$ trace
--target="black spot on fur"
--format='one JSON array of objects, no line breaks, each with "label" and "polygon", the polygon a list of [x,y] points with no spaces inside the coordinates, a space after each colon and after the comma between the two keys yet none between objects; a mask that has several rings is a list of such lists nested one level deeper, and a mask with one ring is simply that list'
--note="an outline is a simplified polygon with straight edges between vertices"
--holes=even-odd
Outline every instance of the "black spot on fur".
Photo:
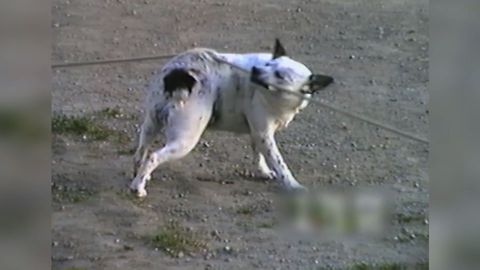
[{"label": "black spot on fur", "polygon": [[191,94],[191,91],[196,82],[195,78],[188,73],[185,69],[173,69],[172,71],[165,76],[163,80],[164,82],[164,89],[167,93],[171,94],[176,90],[183,89],[187,89]]}]

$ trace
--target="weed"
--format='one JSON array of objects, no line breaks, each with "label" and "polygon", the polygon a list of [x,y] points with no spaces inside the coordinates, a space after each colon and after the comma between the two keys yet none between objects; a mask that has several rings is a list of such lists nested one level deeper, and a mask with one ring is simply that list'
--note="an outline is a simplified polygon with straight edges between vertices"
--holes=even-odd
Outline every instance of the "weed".
[{"label": "weed", "polygon": [[97,123],[91,118],[84,116],[75,116],[57,115],[52,116],[52,133],[83,136],[89,139],[96,140],[105,140],[109,138],[118,143],[125,143],[129,141],[129,139],[127,135],[121,132],[113,130]]},{"label": "weed", "polygon": [[52,195],[53,201],[60,203],[77,203],[82,202],[87,200],[96,194],[96,192],[88,189],[84,187],[71,186],[61,185],[54,183],[51,188]]},{"label": "weed", "polygon": [[196,234],[190,230],[181,226],[178,222],[172,221],[166,225],[159,230],[153,237],[152,242],[155,247],[164,251],[168,254],[172,256],[180,256],[181,253],[194,252],[201,249],[206,248],[206,243]]}]

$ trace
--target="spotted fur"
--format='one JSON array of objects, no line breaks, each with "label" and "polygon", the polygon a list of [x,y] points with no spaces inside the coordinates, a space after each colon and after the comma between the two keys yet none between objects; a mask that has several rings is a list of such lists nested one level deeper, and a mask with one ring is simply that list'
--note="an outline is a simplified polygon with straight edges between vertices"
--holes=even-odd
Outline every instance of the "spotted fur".
[{"label": "spotted fur", "polygon": [[[196,49],[188,51],[173,58],[153,78],[145,106],[146,114],[141,129],[138,147],[134,157],[135,163],[134,167],[135,177],[129,187],[140,196],[146,196],[146,181],[151,178],[151,174],[160,164],[180,158],[188,154],[198,142],[205,129],[211,129],[250,134],[259,176],[278,179],[286,189],[303,189],[288,168],[276,144],[274,135],[277,130],[287,127],[297,113],[307,105],[306,101],[294,96],[263,89],[273,82],[293,91],[298,91],[308,97],[313,93],[305,90],[305,86],[314,90],[321,82],[312,80],[312,74],[308,68],[286,56],[284,47],[277,40],[274,53],[231,54],[219,53],[210,49]],[[165,136],[165,146],[152,152],[150,148],[155,137],[162,131]],[[251,74],[240,73],[227,64],[216,61],[218,56],[248,70],[256,70]],[[324,87],[330,83],[324,83],[328,76],[320,75]]]}]

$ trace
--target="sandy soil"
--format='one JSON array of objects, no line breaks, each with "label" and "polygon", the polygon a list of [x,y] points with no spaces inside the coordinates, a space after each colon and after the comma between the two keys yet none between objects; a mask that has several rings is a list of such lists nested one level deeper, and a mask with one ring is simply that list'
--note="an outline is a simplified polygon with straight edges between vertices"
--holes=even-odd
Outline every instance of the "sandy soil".
[{"label": "sandy soil", "polygon": [[[144,89],[153,71],[161,67],[163,60],[56,69],[53,73],[52,109],[55,114],[78,115],[95,115],[95,120],[129,137],[127,141],[110,140],[96,141],[80,136],[57,134],[53,136],[52,179],[53,208],[52,223],[52,263],[54,269],[343,269],[360,265],[389,264],[416,265],[428,261],[428,178],[427,171],[428,145],[412,141],[331,112],[312,104],[296,118],[288,129],[278,134],[279,146],[292,170],[302,184],[314,189],[340,188],[347,191],[365,187],[383,188],[393,192],[394,214],[393,229],[380,240],[326,240],[321,237],[304,239],[283,233],[274,226],[262,226],[276,219],[275,203],[279,192],[275,183],[246,178],[245,171],[252,168],[252,159],[247,136],[208,132],[190,156],[158,169],[149,185],[149,195],[143,202],[132,198],[125,188],[130,179],[132,163],[129,151],[133,146],[141,114]],[[174,1],[130,0],[53,0],[53,63],[115,58],[122,58],[179,52],[197,46],[208,47],[230,52],[268,51],[275,37],[280,37],[290,55],[315,70],[334,76],[337,85],[315,97],[426,138],[428,129],[428,1],[400,0],[376,1],[372,0],[318,1],[256,0],[252,1],[216,0]],[[148,239],[171,219],[175,219],[182,225],[199,234],[208,247],[195,253],[173,256],[154,248]],[[119,115],[100,113],[104,109],[121,110]]]}]

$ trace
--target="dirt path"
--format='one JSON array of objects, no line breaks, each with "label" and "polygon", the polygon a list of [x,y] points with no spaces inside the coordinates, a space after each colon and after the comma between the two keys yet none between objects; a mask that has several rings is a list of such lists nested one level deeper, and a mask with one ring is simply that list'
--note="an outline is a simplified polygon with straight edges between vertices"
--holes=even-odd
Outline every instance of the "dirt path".
[{"label": "dirt path", "polygon": [[[59,129],[53,139],[52,193],[54,210],[52,220],[53,269],[298,269],[370,267],[375,264],[393,268],[399,265],[423,266],[428,259],[428,180],[427,169],[428,146],[410,141],[312,105],[300,114],[288,129],[278,135],[280,148],[293,172],[301,182],[312,189],[326,190],[334,188],[350,191],[363,187],[383,188],[393,192],[394,213],[393,228],[384,238],[375,241],[347,240],[326,240],[321,237],[303,238],[282,233],[276,224],[278,193],[276,184],[245,178],[245,171],[252,168],[252,158],[247,137],[237,137],[227,133],[208,133],[190,156],[157,170],[149,186],[149,196],[143,201],[135,200],[125,189],[131,174],[131,150],[139,121],[145,85],[153,72],[161,66],[163,61],[146,62],[58,69],[54,70],[52,106]],[[195,1],[55,0],[53,4],[53,62],[59,62],[131,57],[178,52],[195,46],[210,47],[223,51],[247,52],[269,50],[275,37],[281,38],[291,56],[305,63],[313,69],[333,75],[339,83],[316,97],[427,138],[428,127],[427,92],[428,72],[427,1],[400,0],[378,1],[273,1],[227,1],[199,0]],[[189,251],[168,253],[154,245],[165,246],[166,236],[181,235],[193,241],[184,241],[184,247],[196,250],[192,256]],[[176,225],[166,226],[172,219],[178,221]],[[73,115],[77,117],[63,119],[61,115]],[[68,129],[73,120],[77,125]]]}]

